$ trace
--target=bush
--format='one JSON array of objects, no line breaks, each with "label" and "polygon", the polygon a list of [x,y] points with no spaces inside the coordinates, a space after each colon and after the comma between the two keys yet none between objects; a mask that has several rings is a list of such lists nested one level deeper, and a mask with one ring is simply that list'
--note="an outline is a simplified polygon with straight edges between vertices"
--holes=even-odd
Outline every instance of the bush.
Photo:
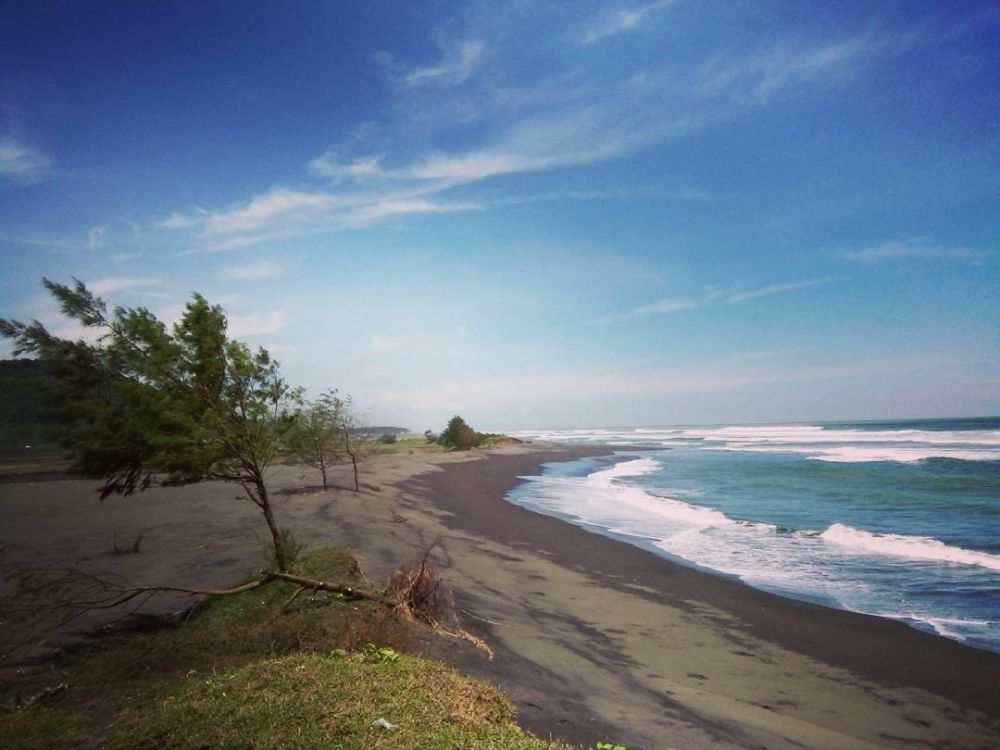
[{"label": "bush", "polygon": [[442,446],[459,450],[468,450],[479,445],[481,437],[460,416],[456,415],[450,419],[445,429],[438,438],[438,443]]},{"label": "bush", "polygon": [[396,435],[391,433],[385,433],[379,436],[379,442],[385,444],[392,444],[396,443],[397,439]]}]

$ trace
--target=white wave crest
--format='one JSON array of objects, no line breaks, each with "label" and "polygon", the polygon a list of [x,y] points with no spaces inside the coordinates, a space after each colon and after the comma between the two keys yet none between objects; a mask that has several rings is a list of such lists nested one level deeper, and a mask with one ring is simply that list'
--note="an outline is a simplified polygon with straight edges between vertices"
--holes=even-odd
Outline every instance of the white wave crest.
[{"label": "white wave crest", "polygon": [[641,458],[617,463],[609,468],[597,471],[587,476],[586,481],[588,485],[594,486],[609,487],[614,479],[622,477],[638,476],[655,472],[661,469],[662,465],[659,461],[649,458]]},{"label": "white wave crest", "polygon": [[819,536],[825,541],[844,547],[862,550],[866,552],[922,560],[980,566],[992,570],[1000,570],[1000,555],[950,546],[934,538],[891,534],[879,534],[858,529],[842,524],[834,523]]},{"label": "white wave crest", "polygon": [[644,428],[600,429],[513,433],[517,437],[547,441],[625,446],[632,444],[666,448],[691,447],[711,450],[796,453],[815,460],[848,463],[885,461],[911,463],[933,458],[947,458],[974,461],[1000,461],[1000,430],[931,430],[907,428],[870,430],[809,424],[780,424],[686,428]]},{"label": "white wave crest", "polygon": [[958,449],[954,448],[894,446],[863,446],[857,445],[832,447],[781,445],[753,445],[728,443],[721,446],[706,446],[706,450],[747,452],[754,453],[796,453],[805,454],[808,459],[821,461],[843,463],[886,462],[912,463],[932,458],[946,458],[973,461],[993,461],[1000,460],[1000,450],[980,448]]}]

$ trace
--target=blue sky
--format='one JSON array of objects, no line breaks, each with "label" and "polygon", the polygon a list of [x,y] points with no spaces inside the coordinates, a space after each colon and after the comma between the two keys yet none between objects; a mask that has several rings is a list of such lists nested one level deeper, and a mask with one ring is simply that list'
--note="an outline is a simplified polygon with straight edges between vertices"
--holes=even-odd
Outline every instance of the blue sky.
[{"label": "blue sky", "polygon": [[327,3],[0,3],[0,315],[39,320],[71,336],[40,286],[41,277],[82,279],[111,303],[146,306],[170,321],[195,289],[227,308],[234,336],[274,351],[290,380],[316,393],[329,386],[355,394],[373,422],[436,429],[455,411],[482,429],[1000,414],[1000,255],[1000,7],[985,2],[836,3],[649,0],[642,2]]}]

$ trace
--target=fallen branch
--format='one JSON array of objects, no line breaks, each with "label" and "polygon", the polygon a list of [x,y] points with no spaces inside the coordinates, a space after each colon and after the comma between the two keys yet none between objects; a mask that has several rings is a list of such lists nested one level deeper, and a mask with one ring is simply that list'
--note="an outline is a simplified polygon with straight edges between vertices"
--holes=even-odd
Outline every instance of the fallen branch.
[{"label": "fallen branch", "polygon": [[391,607],[395,607],[397,603],[381,595],[357,589],[349,585],[343,584],[336,584],[303,577],[288,573],[262,571],[266,580],[285,580],[307,589],[326,591],[339,594],[348,599],[361,599],[376,602]]},{"label": "fallen branch", "polygon": [[29,708],[33,706],[39,706],[47,704],[66,691],[68,687],[66,683],[62,683],[56,686],[44,689],[39,693],[26,700],[21,700],[19,696],[16,700],[2,705],[2,711],[6,713],[12,713]]}]

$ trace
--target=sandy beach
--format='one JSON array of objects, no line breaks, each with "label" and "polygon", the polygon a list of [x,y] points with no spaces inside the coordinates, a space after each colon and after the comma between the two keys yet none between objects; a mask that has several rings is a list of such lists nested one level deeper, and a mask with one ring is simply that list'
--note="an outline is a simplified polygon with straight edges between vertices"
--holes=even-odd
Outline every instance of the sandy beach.
[{"label": "sandy beach", "polygon": [[[499,684],[517,705],[521,722],[536,734],[587,744],[608,738],[636,748],[765,747],[771,748],[994,747],[1000,744],[1000,655],[975,649],[883,619],[842,612],[757,591],[740,583],[680,566],[644,551],[504,502],[505,492],[544,463],[595,451],[514,445],[488,452],[389,454],[370,458],[362,467],[363,491],[319,490],[314,472],[303,467],[277,467],[271,477],[280,521],[307,545],[346,544],[353,549],[370,578],[380,580],[438,538],[435,556],[455,593],[462,625],[487,640],[497,655],[492,662],[467,645],[429,642],[423,646],[467,672]],[[261,566],[264,528],[252,505],[236,499],[238,488],[212,483],[177,489],[154,489],[140,497],[99,502],[92,481],[43,481],[0,484],[0,542],[12,560],[81,565],[126,576],[131,582],[219,586],[237,581]],[[109,555],[115,537],[127,541],[144,532],[140,554]],[[159,611],[178,609],[186,602],[180,598],[159,601]],[[65,643],[77,636],[57,633],[48,645]],[[103,615],[77,625],[92,629],[108,618]],[[346,468],[334,482],[347,483]]]}]

